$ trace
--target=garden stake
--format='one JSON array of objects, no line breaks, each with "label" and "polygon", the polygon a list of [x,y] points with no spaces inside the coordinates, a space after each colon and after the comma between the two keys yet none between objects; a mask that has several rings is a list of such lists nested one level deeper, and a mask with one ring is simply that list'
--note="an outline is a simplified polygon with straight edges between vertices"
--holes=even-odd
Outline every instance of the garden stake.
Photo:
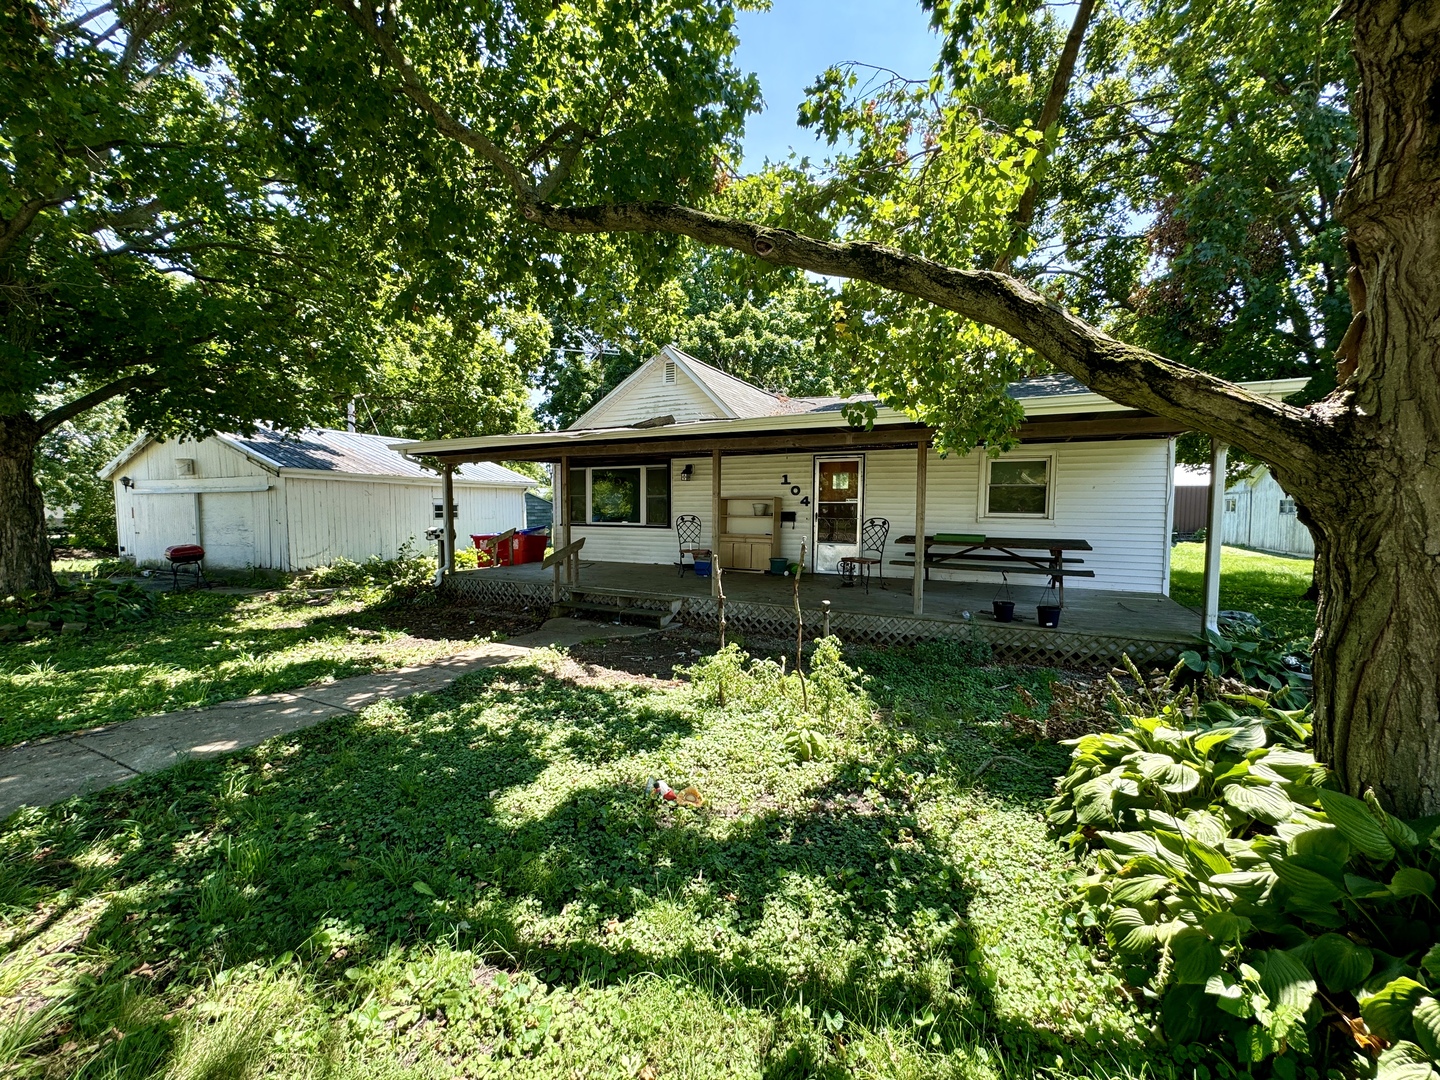
[{"label": "garden stake", "polygon": [[823,623],[823,628],[822,637],[830,637],[830,615],[831,601],[827,599],[822,601]]},{"label": "garden stake", "polygon": [[803,618],[800,602],[800,579],[806,552],[806,544],[802,539],[799,562],[796,567],[793,590],[794,608],[797,622],[796,643],[796,673],[799,680],[802,693],[802,712],[808,712],[808,694],[803,669]]}]

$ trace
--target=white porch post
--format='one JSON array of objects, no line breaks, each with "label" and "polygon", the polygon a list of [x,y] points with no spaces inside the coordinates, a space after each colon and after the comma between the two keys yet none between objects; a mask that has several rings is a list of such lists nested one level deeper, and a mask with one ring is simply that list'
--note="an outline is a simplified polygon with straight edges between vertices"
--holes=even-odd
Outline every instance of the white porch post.
[{"label": "white porch post", "polygon": [[[721,451],[716,449],[712,451],[712,501],[711,554],[712,565],[711,576],[711,597],[718,597],[720,592],[720,576],[715,570],[719,563],[720,546],[720,532],[722,516],[722,502]],[[772,522],[772,528],[777,529],[776,542],[779,540],[777,523]]]},{"label": "white porch post", "polygon": [[1203,606],[1203,630],[1218,631],[1218,620],[1220,585],[1220,565],[1222,542],[1228,446],[1223,441],[1211,436],[1210,474],[1205,549]]},{"label": "white porch post", "polygon": [[[558,471],[554,488],[556,495],[556,504],[553,511],[558,514],[559,530],[558,542],[553,545],[557,550],[570,546],[571,541],[571,475],[568,455],[562,454],[558,466]],[[573,583],[571,561],[568,557],[564,562],[563,572],[566,585]]]},{"label": "white porch post", "polygon": [[923,614],[923,597],[925,574],[925,549],[927,468],[929,439],[927,435],[919,441],[917,448],[915,518],[915,560],[912,589],[913,603],[913,613],[918,616]]},{"label": "white porch post", "polygon": [[454,488],[453,483],[454,465],[447,463],[444,467],[442,477],[443,523],[442,570],[445,575],[453,573],[455,560],[455,543],[456,537],[454,515]]}]

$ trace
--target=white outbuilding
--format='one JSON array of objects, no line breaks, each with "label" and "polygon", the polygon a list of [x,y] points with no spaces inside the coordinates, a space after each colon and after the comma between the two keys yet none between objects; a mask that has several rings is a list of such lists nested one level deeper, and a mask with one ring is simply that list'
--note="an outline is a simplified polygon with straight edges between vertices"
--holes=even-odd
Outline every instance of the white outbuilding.
[{"label": "white outbuilding", "polygon": [[[119,551],[140,565],[161,565],[167,546],[198,543],[206,550],[206,567],[240,569],[251,567],[291,571],[329,564],[341,556],[359,562],[374,556],[393,558],[408,541],[416,550],[426,551],[425,531],[443,521],[442,477],[389,447],[388,438],[347,431],[312,429],[290,433],[263,428],[252,435],[217,434],[199,441],[160,442],[142,435],[100,472],[114,485]],[[477,463],[455,470],[454,515],[461,544],[469,534],[492,534],[526,526],[525,493],[536,481],[495,463]]]},{"label": "white outbuilding", "polygon": [[1227,488],[1224,497],[1223,542],[1228,545],[1242,546],[1272,553],[1307,557],[1315,555],[1314,540],[1306,526],[1299,520],[1296,501],[1285,492],[1268,468],[1261,464]]}]

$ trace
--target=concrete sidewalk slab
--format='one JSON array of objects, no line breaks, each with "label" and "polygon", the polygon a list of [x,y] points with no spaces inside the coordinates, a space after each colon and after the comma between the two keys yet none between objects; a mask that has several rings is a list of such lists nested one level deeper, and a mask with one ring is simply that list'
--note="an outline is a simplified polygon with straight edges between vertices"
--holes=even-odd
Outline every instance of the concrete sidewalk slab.
[{"label": "concrete sidewalk slab", "polygon": [[238,699],[201,708],[143,717],[127,722],[84,730],[57,739],[0,750],[0,821],[22,806],[47,806],[74,796],[94,792],[191,758],[208,758],[253,746],[269,738],[302,730],[335,716],[351,714],[382,698],[396,699],[444,689],[469,672],[505,664],[540,646],[563,646],[597,638],[635,636],[655,630],[558,618],[547,623],[541,630],[506,643],[489,642],[426,665],[344,679],[289,691]]}]

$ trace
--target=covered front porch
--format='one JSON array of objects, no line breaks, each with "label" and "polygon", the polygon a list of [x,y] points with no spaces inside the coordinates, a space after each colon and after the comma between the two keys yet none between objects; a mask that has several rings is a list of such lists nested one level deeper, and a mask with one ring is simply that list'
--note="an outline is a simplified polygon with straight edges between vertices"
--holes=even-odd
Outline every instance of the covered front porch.
[{"label": "covered front porch", "polygon": [[[838,575],[801,575],[800,602],[808,639],[821,635],[828,614],[830,630],[846,641],[877,645],[941,638],[985,640],[998,656],[1017,661],[1047,663],[1115,663],[1123,653],[1140,663],[1167,663],[1199,640],[1201,615],[1161,595],[1098,589],[1073,590],[1067,594],[1059,628],[1039,627],[1035,608],[1046,592],[1041,584],[1010,584],[1010,596],[1016,601],[1015,622],[999,624],[990,612],[999,587],[993,584],[934,580],[926,584],[924,614],[915,614],[910,577],[874,579],[868,593],[861,587],[843,587]],[[697,629],[717,629],[719,597],[711,594],[715,579],[678,574],[675,566],[585,560],[582,555],[573,581],[555,586],[553,572],[536,563],[456,572],[447,577],[446,587],[459,597],[495,608],[549,608],[552,604],[579,605],[589,614],[603,618],[611,607],[619,618],[626,608],[673,614],[676,621]],[[721,577],[727,629],[744,633],[791,638],[795,632],[793,578],[733,571]]]}]

